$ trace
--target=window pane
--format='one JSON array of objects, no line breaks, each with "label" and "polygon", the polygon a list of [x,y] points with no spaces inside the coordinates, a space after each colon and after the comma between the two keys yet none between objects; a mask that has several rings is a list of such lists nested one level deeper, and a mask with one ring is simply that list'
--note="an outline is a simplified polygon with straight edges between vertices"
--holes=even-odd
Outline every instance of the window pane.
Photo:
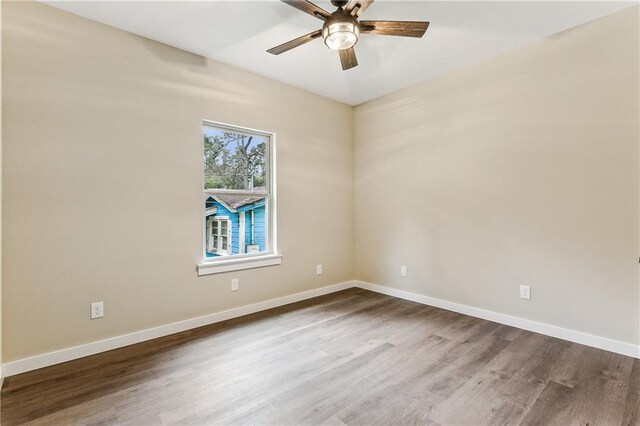
[{"label": "window pane", "polygon": [[266,185],[266,159],[267,137],[259,135],[250,136],[204,125],[203,133],[204,153],[204,170],[205,178],[204,189],[246,190],[264,192]]}]

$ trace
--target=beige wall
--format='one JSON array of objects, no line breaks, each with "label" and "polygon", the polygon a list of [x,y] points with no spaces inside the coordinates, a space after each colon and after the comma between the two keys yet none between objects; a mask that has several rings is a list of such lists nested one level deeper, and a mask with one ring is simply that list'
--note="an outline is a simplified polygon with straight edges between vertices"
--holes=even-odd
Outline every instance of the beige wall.
[{"label": "beige wall", "polygon": [[[3,19],[4,43],[4,249],[4,362],[349,280],[353,277],[352,111],[351,107],[39,4],[6,2]],[[284,265],[230,274],[196,277],[196,263],[201,257],[202,118],[277,132],[278,149],[279,245],[284,255]],[[104,300],[106,318],[90,321],[89,302]],[[240,277],[240,292],[230,293],[230,278]],[[315,276],[315,263],[324,264],[324,275]]]},{"label": "beige wall", "polygon": [[[355,192],[357,279],[632,343],[639,344],[639,287],[638,283],[639,229],[639,87],[638,7],[635,7],[549,38],[526,47],[357,107],[355,114]],[[518,286],[532,285],[532,301],[520,300]],[[400,278],[400,265],[408,265],[408,277]]]}]

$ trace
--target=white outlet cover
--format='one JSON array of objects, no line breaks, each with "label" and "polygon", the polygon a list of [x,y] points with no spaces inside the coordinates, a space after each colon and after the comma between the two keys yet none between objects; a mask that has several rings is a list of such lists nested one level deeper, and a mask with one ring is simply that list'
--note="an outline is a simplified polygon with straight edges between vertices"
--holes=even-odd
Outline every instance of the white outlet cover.
[{"label": "white outlet cover", "polygon": [[95,319],[104,317],[104,303],[102,302],[93,302],[95,303],[91,303],[91,311],[90,313],[91,319]]},{"label": "white outlet cover", "polygon": [[323,271],[323,266],[320,264],[319,263],[316,267],[316,274],[318,275],[322,275]]},{"label": "white outlet cover", "polygon": [[231,282],[231,291],[238,291],[239,289],[239,279],[232,279]]},{"label": "white outlet cover", "polygon": [[407,267],[405,266],[401,266],[400,270],[401,276],[406,277],[407,275]]},{"label": "white outlet cover", "polygon": [[529,300],[531,299],[531,295],[530,286],[525,285],[521,285],[520,288],[520,298],[527,300]]}]

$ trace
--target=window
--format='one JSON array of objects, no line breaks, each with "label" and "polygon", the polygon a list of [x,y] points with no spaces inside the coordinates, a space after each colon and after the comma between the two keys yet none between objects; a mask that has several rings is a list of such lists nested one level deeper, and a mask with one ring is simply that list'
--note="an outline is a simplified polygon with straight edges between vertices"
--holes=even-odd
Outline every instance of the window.
[{"label": "window", "polygon": [[[203,160],[204,178],[203,182],[204,240],[203,260],[198,269],[200,275],[272,264],[278,264],[282,261],[276,251],[275,223],[274,164],[274,134],[207,121],[203,123]],[[234,264],[239,267],[234,268],[229,264]]]}]

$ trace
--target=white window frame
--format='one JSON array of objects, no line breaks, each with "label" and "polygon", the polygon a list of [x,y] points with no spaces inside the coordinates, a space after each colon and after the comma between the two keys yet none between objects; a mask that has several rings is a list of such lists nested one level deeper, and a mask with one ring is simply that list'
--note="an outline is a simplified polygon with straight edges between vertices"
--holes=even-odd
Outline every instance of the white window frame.
[{"label": "white window frame", "polygon": [[[276,190],[276,137],[275,133],[237,126],[209,120],[203,120],[202,126],[209,126],[238,134],[257,135],[267,138],[267,145],[265,162],[267,166],[265,188],[264,192],[248,190],[204,190],[204,167],[202,171],[202,178],[201,187],[203,191],[203,199],[201,204],[204,211],[202,237],[202,260],[198,262],[197,271],[199,276],[282,264],[282,257],[277,248],[277,232],[276,219],[277,215]],[[265,195],[266,203],[266,252],[250,254],[224,255],[213,258],[206,258],[208,236],[207,231],[207,224],[212,218],[207,218],[207,209],[204,207],[208,198],[221,193],[230,193],[242,195]],[[226,216],[229,221],[228,231],[229,235],[228,242],[229,251],[231,251],[232,220]],[[223,219],[226,217],[215,217],[215,219]]]}]

